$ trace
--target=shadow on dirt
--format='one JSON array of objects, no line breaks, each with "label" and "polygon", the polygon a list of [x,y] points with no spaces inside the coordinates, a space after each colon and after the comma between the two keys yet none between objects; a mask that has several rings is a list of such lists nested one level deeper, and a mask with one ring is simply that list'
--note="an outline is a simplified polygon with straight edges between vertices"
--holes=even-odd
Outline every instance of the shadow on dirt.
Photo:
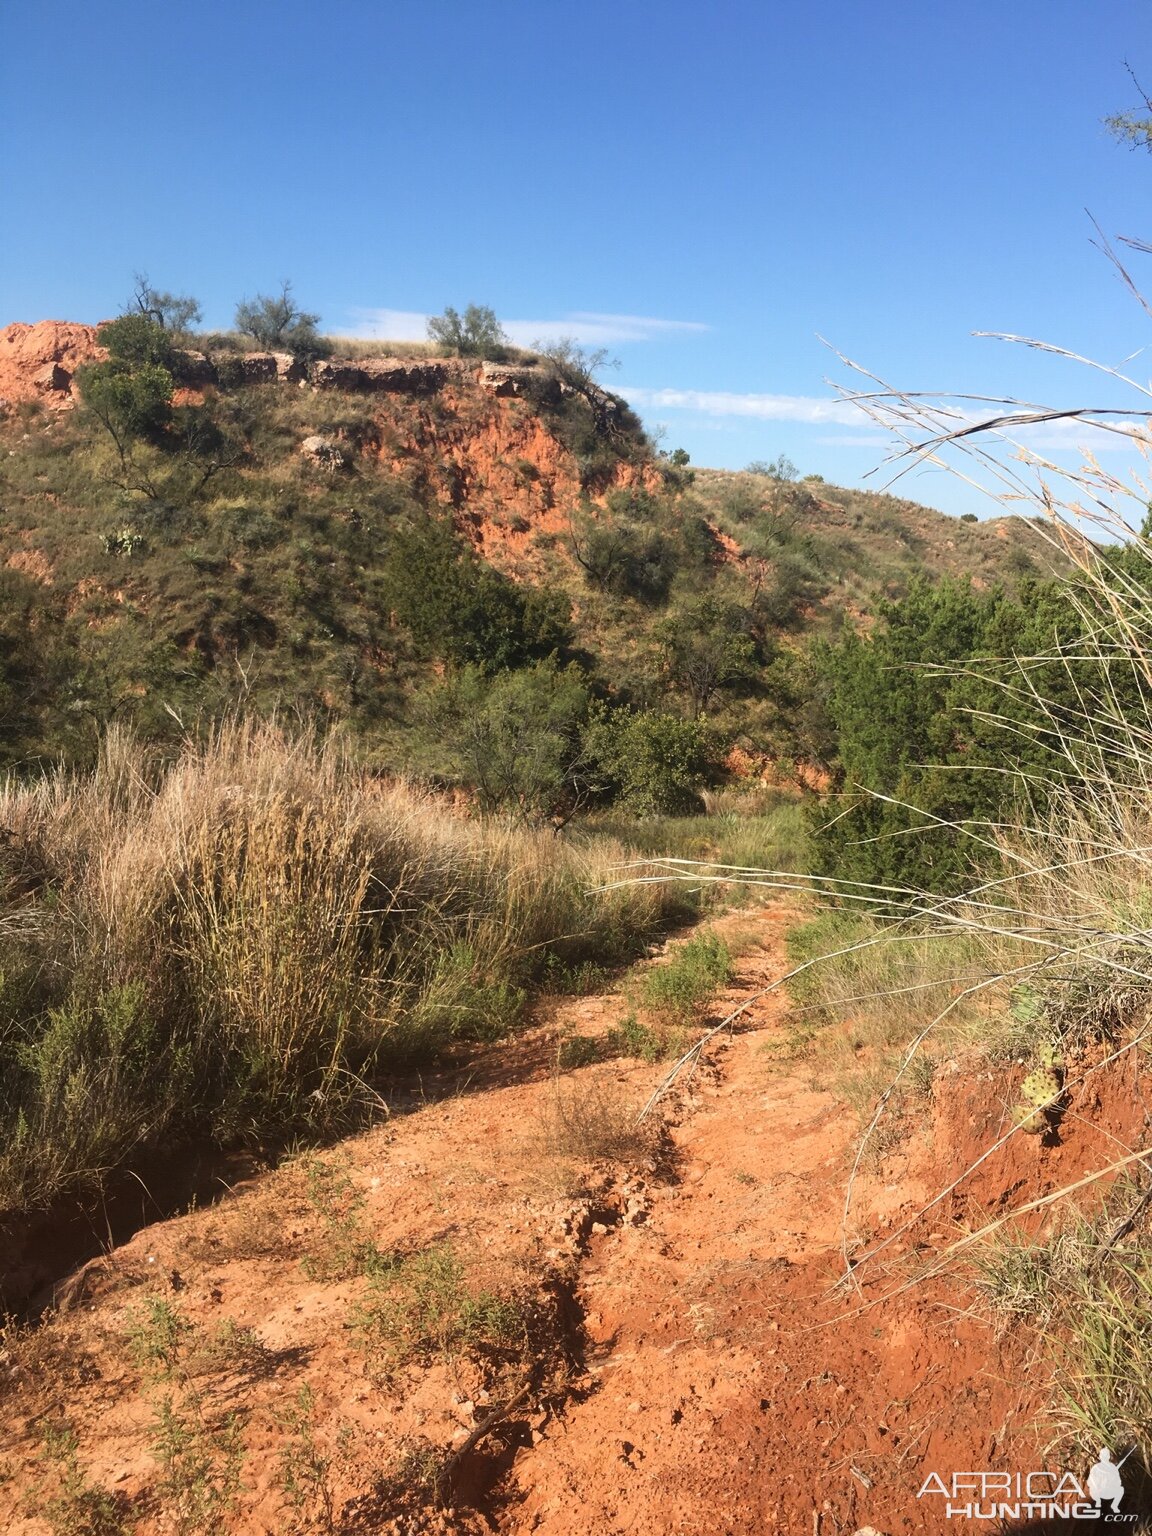
[{"label": "shadow on dirt", "polygon": [[138,1172],[122,1172],[113,1177],[100,1197],[86,1203],[70,1200],[44,1210],[0,1217],[0,1316],[30,1323],[59,1302],[61,1285],[81,1266],[131,1238],[144,1227],[197,1206],[203,1208],[220,1202],[237,1186],[275,1163],[277,1154],[208,1151],[186,1152],[153,1162]]}]

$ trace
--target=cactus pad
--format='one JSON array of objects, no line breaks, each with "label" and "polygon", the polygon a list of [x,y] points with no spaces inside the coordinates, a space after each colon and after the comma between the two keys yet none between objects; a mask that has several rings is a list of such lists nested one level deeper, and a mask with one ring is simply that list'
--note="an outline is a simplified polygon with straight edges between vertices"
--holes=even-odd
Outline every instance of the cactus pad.
[{"label": "cactus pad", "polygon": [[1026,1134],[1039,1134],[1047,1128],[1047,1119],[1042,1109],[1032,1108],[1025,1104],[1017,1104],[1014,1109],[1012,1118],[1015,1126]]},{"label": "cactus pad", "polygon": [[1063,1066],[1055,1047],[1049,1043],[1038,1048],[1036,1058],[1039,1063],[1025,1077],[1020,1088],[1020,1103],[1016,1106],[1013,1117],[1016,1125],[1027,1134],[1038,1134],[1048,1127],[1047,1113],[1053,1108],[1063,1089]]},{"label": "cactus pad", "polygon": [[1032,1107],[1045,1107],[1058,1097],[1062,1088],[1062,1075],[1053,1065],[1039,1066],[1028,1074],[1021,1085],[1020,1096],[1023,1102]]}]

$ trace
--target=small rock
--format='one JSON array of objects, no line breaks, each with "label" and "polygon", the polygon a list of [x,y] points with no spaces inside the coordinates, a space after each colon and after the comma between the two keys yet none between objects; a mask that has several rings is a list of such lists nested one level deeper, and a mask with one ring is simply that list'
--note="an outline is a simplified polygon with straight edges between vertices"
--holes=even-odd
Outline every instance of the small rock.
[{"label": "small rock", "polygon": [[319,435],[311,435],[301,443],[300,453],[317,464],[330,469],[340,469],[346,467],[347,457],[335,440]]}]

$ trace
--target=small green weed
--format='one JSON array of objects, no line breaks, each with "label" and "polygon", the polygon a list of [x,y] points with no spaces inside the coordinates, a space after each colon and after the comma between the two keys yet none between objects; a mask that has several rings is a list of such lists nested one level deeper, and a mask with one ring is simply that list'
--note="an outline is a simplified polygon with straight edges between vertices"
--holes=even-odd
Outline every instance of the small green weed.
[{"label": "small green weed", "polygon": [[496,1357],[505,1361],[522,1357],[527,1348],[526,1317],[515,1296],[487,1290],[471,1291],[465,1283],[465,1267],[450,1243],[441,1243],[406,1257],[387,1272],[372,1277],[368,1293],[353,1322],[370,1365],[386,1377],[408,1363],[447,1359]]},{"label": "small green weed", "polygon": [[321,1220],[321,1231],[315,1250],[300,1262],[305,1274],[315,1281],[333,1281],[361,1274],[373,1274],[387,1268],[389,1261],[363,1229],[364,1195],[354,1184],[346,1168],[330,1161],[311,1158],[303,1163],[306,1199]]},{"label": "small green weed", "polygon": [[570,1070],[590,1065],[602,1059],[604,1043],[598,1038],[573,1034],[566,1036],[560,1040],[557,1051],[557,1065],[560,1070]]},{"label": "small green weed", "polygon": [[174,1306],[163,1298],[149,1297],[130,1316],[126,1337],[131,1358],[148,1384],[189,1383],[193,1377],[252,1369],[266,1356],[265,1347],[252,1329],[241,1326],[232,1318],[223,1318],[211,1332],[190,1321]]},{"label": "small green weed", "polygon": [[152,1391],[153,1416],[152,1453],[161,1470],[157,1488],[175,1536],[210,1536],[233,1508],[241,1488],[240,1476],[245,1454],[241,1440],[242,1422],[235,1413],[213,1424],[206,1413],[204,1396],[193,1381],[196,1376],[230,1372],[257,1364],[264,1357],[264,1347],[253,1332],[226,1318],[212,1333],[194,1323],[164,1298],[150,1297],[131,1316],[126,1336],[131,1356]]},{"label": "small green weed", "polygon": [[293,1513],[293,1531],[301,1533],[317,1531],[333,1536],[337,1529],[335,1499],[331,1475],[335,1456],[322,1450],[316,1438],[316,1408],[315,1395],[310,1385],[306,1383],[299,1388],[292,1401],[277,1418],[278,1426],[286,1437],[279,1454],[278,1482]]},{"label": "small green weed", "polygon": [[643,1008],[665,1024],[688,1026],[696,1021],[703,1007],[732,976],[732,961],[728,946],[714,932],[708,931],[696,935],[677,948],[667,962],[648,970],[639,989],[639,998]]},{"label": "small green weed", "polygon": [[126,1337],[133,1362],[149,1382],[170,1382],[178,1375],[185,1364],[197,1330],[194,1325],[166,1300],[149,1296],[130,1316]]},{"label": "small green weed", "polygon": [[568,963],[554,951],[550,951],[545,961],[541,981],[544,990],[555,995],[570,996],[588,996],[604,988],[609,976],[608,967],[589,960]]},{"label": "small green weed", "polygon": [[155,1409],[152,1452],[161,1472],[157,1487],[176,1536],[206,1536],[222,1527],[224,1519],[230,1514],[242,1489],[241,1474],[245,1454],[241,1438],[242,1424],[237,1415],[230,1414],[217,1425],[210,1425],[203,1416],[201,1399],[189,1394],[177,1405],[171,1396],[165,1396]]},{"label": "small green weed", "polygon": [[687,1036],[683,1029],[669,1029],[665,1027],[652,1027],[640,1021],[634,1011],[629,1011],[606,1036],[606,1043],[616,1054],[637,1057],[649,1063],[670,1059],[682,1053]]}]

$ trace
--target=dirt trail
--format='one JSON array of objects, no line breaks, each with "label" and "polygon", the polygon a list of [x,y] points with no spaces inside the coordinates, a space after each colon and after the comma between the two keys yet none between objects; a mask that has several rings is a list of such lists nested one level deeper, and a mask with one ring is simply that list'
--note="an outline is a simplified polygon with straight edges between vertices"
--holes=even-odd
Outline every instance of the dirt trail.
[{"label": "dirt trail", "polygon": [[[858,1129],[855,1118],[831,1092],[813,1087],[804,1067],[777,1064],[786,1037],[785,1000],[777,994],[755,1005],[741,1035],[719,1039],[681,1107],[674,1137],[679,1181],[659,1192],[643,1225],[620,1228],[599,1239],[580,1281],[598,1387],[513,1468],[524,1501],[500,1523],[510,1532],[571,1532],[575,1513],[590,1536],[690,1531],[836,1533],[870,1525],[891,1533],[934,1530],[931,1511],[915,1500],[925,1470],[1001,1466],[1007,1437],[1027,1458],[1031,1385],[1010,1369],[986,1326],[957,1315],[958,1299],[932,1289],[911,1291],[888,1305],[863,1307],[901,1279],[890,1267],[862,1292],[833,1290],[845,1271],[840,1242],[844,1190]],[[913,1210],[920,1185],[888,1186],[873,1177],[860,1188],[861,1205],[885,1222]],[[739,994],[782,973],[777,914],[764,914],[768,946],[742,963]]]},{"label": "dirt trail", "polygon": [[[870,1526],[889,1535],[947,1529],[915,1496],[928,1471],[1030,1464],[1037,1383],[940,1282],[881,1301],[908,1262],[947,1242],[954,1228],[928,1231],[855,1290],[842,1288],[841,1205],[857,1129],[855,1117],[789,1053],[784,998],[773,993],[752,1004],[734,1036],[717,1036],[695,1076],[666,1105],[665,1156],[631,1172],[587,1167],[577,1179],[540,1137],[557,1092],[554,1069],[557,1030],[603,1031],[621,1016],[620,996],[565,1000],[529,1035],[478,1060],[469,1074],[426,1082],[427,1104],[343,1145],[325,1160],[335,1209],[341,1186],[355,1191],[355,1222],[383,1252],[454,1242],[496,1273],[545,1274],[569,1321],[573,1361],[568,1392],[532,1403],[472,1450],[468,1437],[485,1413],[482,1385],[458,1362],[432,1362],[388,1391],[366,1374],[353,1319],[365,1293],[363,1275],[316,1272],[340,1235],[309,1195],[305,1162],[248,1180],[217,1206],[148,1227],[72,1281],[61,1313],[38,1334],[0,1352],[0,1527],[16,1536],[46,1536],[28,1492],[44,1474],[38,1438],[44,1420],[66,1415],[78,1433],[81,1462],[95,1482],[114,1490],[142,1536],[169,1530],[155,1500],[156,1460],[149,1443],[156,1402],[125,1345],[147,1298],[168,1302],[205,1335],[225,1319],[243,1335],[196,1389],[245,1414],[248,1458],[238,1507],[214,1526],[244,1536],[293,1530],[277,1480],[285,1405],[305,1382],[315,1393],[316,1440],[328,1456],[340,1531],[441,1531],[650,1536],[676,1532],[836,1536]],[[455,1515],[394,1519],[373,1471],[414,1443],[467,1448],[472,1471]],[[736,982],[717,1008],[733,1007],[782,975],[785,912],[766,910],[724,918],[717,926],[744,937]],[[906,1156],[903,1183],[889,1166],[861,1183],[856,1221],[878,1232],[912,1208],[922,1189]],[[582,1068],[564,1081],[642,1101],[665,1069],[621,1060]]]}]

